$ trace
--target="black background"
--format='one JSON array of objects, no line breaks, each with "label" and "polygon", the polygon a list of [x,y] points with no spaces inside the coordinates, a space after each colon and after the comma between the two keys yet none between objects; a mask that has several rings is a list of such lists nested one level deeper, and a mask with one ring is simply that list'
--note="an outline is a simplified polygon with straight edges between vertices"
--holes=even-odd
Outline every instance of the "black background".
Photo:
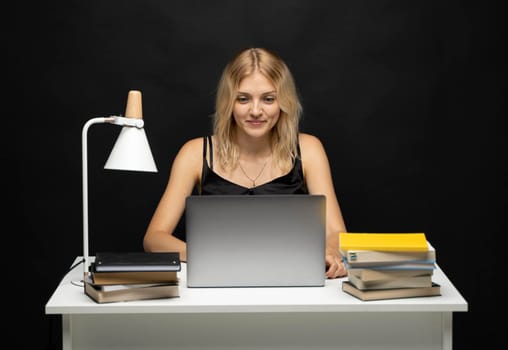
[{"label": "black background", "polygon": [[61,348],[60,317],[45,314],[44,306],[75,257],[82,254],[81,128],[92,117],[124,114],[128,90],[142,90],[145,128],[159,172],[154,174],[102,170],[120,128],[109,125],[92,126],[89,132],[90,252],[141,250],[144,232],[166,183],[172,160],[183,141],[210,133],[216,83],[226,62],[242,48],[253,46],[270,48],[282,56],[294,74],[304,108],[303,131],[319,136],[328,151],[337,193],[349,232],[424,232],[437,250],[438,263],[468,302],[469,312],[454,313],[454,348],[486,347],[502,339],[491,314],[504,304],[498,283],[505,278],[498,269],[503,251],[499,246],[504,234],[506,164],[504,119],[504,61],[501,18],[502,8],[496,2],[436,1],[314,1],[60,1],[13,4],[4,12],[7,62],[5,70],[2,152],[4,219],[4,256],[4,266],[8,273],[3,285],[13,309],[11,333],[19,347],[32,349]]}]

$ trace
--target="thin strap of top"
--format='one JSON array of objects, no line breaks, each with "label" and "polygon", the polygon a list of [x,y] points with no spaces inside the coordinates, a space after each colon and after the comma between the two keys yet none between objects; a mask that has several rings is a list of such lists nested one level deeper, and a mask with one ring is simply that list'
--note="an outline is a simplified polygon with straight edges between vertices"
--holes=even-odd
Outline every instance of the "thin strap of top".
[{"label": "thin strap of top", "polygon": [[209,154],[210,154],[209,158],[210,156],[209,166],[212,171],[213,169],[213,153],[212,140],[210,135],[206,136],[205,135],[203,142],[203,157],[205,162],[207,161],[206,156],[207,158],[207,143],[208,143],[210,150]]}]

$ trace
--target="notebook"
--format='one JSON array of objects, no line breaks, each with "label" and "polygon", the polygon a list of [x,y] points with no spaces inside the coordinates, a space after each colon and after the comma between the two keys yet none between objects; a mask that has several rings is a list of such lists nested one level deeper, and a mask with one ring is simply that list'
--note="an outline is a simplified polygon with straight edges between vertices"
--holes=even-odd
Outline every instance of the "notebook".
[{"label": "notebook", "polygon": [[325,196],[321,195],[215,195],[205,196],[193,195],[186,198],[185,220],[187,241],[187,287],[278,287],[323,286],[325,281],[325,246],[326,228]]}]

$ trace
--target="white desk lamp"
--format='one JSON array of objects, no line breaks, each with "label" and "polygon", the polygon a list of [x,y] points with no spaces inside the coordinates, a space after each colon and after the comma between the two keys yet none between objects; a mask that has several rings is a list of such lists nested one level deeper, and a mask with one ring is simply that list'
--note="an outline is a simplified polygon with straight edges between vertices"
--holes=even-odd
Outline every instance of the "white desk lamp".
[{"label": "white desk lamp", "polygon": [[131,90],[128,95],[125,117],[118,116],[114,116],[93,118],[86,122],[82,130],[82,155],[83,221],[83,269],[84,277],[87,275],[89,267],[88,212],[88,196],[87,143],[87,135],[89,127],[93,124],[106,123],[123,126],[104,168],[109,169],[138,171],[153,172],[158,172],[143,128],[141,91]]}]

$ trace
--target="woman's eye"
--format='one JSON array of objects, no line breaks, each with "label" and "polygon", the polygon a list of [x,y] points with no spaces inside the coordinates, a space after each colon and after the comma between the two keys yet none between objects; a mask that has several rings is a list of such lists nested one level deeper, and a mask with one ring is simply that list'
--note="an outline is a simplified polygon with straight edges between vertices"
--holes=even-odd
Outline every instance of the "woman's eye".
[{"label": "woman's eye", "polygon": [[237,100],[240,103],[244,103],[248,102],[249,98],[248,100],[248,97],[244,96],[239,96],[238,95]]},{"label": "woman's eye", "polygon": [[273,96],[268,96],[264,97],[265,104],[266,103],[273,103],[275,101],[275,97]]}]

